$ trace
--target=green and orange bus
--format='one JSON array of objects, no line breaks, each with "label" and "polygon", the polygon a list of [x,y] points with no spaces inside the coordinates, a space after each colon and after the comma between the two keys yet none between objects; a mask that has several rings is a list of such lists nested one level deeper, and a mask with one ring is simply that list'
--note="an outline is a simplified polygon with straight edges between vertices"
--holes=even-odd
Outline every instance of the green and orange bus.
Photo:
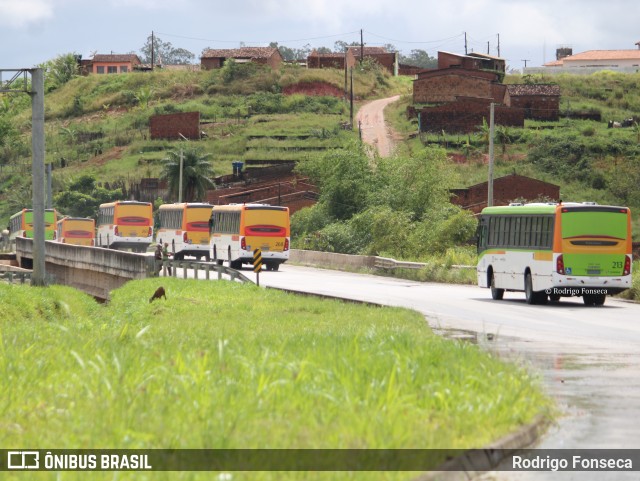
[{"label": "green and orange bus", "polygon": [[477,237],[478,256],[477,277],[479,286],[490,288],[493,299],[502,299],[505,291],[524,291],[527,304],[545,303],[549,300],[557,301],[562,297],[581,296],[586,305],[603,305],[607,295],[619,293],[632,286],[632,254],[631,213],[628,207],[601,205],[591,202],[584,203],[512,204],[508,206],[488,207],[481,212]]},{"label": "green and orange bus", "polygon": [[[25,208],[11,216],[9,221],[10,241],[14,241],[16,237],[33,238],[33,210]],[[45,229],[45,240],[54,240],[56,236],[56,223],[58,219],[58,212],[54,209],[45,209],[44,215]]]}]

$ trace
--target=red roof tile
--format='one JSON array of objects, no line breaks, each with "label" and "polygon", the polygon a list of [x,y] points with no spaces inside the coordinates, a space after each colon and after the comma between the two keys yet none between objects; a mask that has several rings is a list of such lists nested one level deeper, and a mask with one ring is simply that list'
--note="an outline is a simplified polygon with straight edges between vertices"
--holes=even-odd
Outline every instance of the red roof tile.
[{"label": "red roof tile", "polygon": [[587,51],[563,58],[561,61],[564,63],[573,61],[594,60],[632,60],[636,59],[640,60],[640,49],[635,49],[631,50],[627,49],[628,50],[593,50]]},{"label": "red roof tile", "polygon": [[95,54],[93,57],[93,62],[110,62],[114,63],[119,62],[129,62],[140,63],[140,60],[138,56],[134,54]]},{"label": "red roof tile", "polygon": [[278,51],[278,49],[274,47],[243,47],[236,49],[209,49],[204,51],[201,58],[248,58],[252,59],[261,58],[268,58]]},{"label": "red roof tile", "polygon": [[507,90],[511,96],[545,95],[546,96],[560,96],[560,86],[551,84],[507,84]]}]

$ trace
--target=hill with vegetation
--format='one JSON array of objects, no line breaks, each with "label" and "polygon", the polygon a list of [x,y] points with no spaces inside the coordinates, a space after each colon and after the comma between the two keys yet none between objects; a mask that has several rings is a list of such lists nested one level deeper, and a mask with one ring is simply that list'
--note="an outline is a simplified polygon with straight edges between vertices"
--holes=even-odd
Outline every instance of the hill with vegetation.
[{"label": "hill with vegetation", "polygon": [[[389,107],[386,116],[402,140],[394,157],[380,158],[358,142],[358,129],[344,130],[352,115],[348,99],[327,95],[305,95],[306,87],[330,86],[335,91],[344,91],[347,83],[342,70],[313,70],[287,65],[276,71],[251,64],[227,63],[223,69],[210,71],[172,71],[68,78],[64,83],[48,75],[46,102],[46,161],[53,164],[53,186],[56,208],[90,206],[113,197],[141,178],[162,176],[172,151],[185,147],[206,155],[211,164],[210,175],[230,174],[233,160],[258,159],[269,162],[296,160],[299,172],[309,176],[321,187],[319,204],[294,216],[293,246],[347,253],[384,255],[409,260],[446,259],[445,263],[474,263],[473,249],[466,247],[473,234],[476,219],[448,202],[449,189],[481,182],[487,179],[488,125],[469,135],[417,134],[417,121],[406,116],[411,101],[411,78],[395,78],[372,63],[353,71],[354,106],[370,99],[400,94],[402,99]],[[636,121],[628,128],[607,128],[607,120],[637,119],[640,112],[640,75],[605,72],[586,76],[506,76],[505,83],[558,83],[561,89],[560,120],[554,122],[526,121],[524,128],[497,126],[495,137],[496,177],[514,172],[558,184],[562,199],[628,205],[635,211],[640,207],[640,129]],[[4,96],[0,105],[0,218],[6,220],[12,212],[30,204],[30,109],[27,95]],[[199,111],[204,139],[190,142],[149,139],[149,118],[155,114]],[[577,119],[580,113],[602,118],[598,121]]]},{"label": "hill with vegetation", "polygon": [[[333,96],[308,96],[301,93],[283,94],[286,89],[304,92],[308,86],[327,85],[342,92],[345,84],[344,73],[339,71],[311,70],[289,65],[278,72],[252,64],[235,64],[229,61],[224,69],[209,71],[160,71],[122,75],[74,77],[60,84],[51,74],[47,76],[45,103],[46,162],[53,165],[53,199],[63,192],[89,186],[92,193],[99,197],[105,192],[94,192],[96,185],[82,178],[89,176],[111,192],[145,177],[159,177],[169,152],[181,148],[192,148],[208,154],[214,175],[231,174],[233,161],[255,158],[265,160],[296,160],[314,150],[339,147],[354,134],[345,132],[340,126],[350,119],[350,106],[344,99]],[[4,94],[0,98],[0,221],[20,209],[31,204],[30,98],[23,94]],[[149,136],[149,120],[154,114],[199,111],[203,140],[190,142],[151,140]],[[406,79],[394,79],[380,69],[373,68],[353,73],[353,88],[356,101],[408,90]],[[282,143],[272,140],[277,136],[290,138]]]}]

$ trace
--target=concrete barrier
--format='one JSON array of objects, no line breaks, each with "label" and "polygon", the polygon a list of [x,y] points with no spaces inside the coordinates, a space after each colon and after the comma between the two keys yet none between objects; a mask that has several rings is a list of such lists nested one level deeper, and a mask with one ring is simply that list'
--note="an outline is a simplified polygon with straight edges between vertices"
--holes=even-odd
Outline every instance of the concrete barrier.
[{"label": "concrete barrier", "polygon": [[339,269],[350,268],[354,269],[363,268],[369,268],[373,269],[375,266],[375,256],[370,256],[352,255],[315,251],[292,249],[289,258],[290,262],[303,265],[318,267],[338,268]]},{"label": "concrete barrier", "polygon": [[[118,288],[128,281],[134,279],[143,279],[153,272],[154,266],[153,256],[149,256],[103,248],[78,246],[49,241],[45,241],[45,268],[48,282],[72,286],[81,290],[97,298],[107,300],[111,290]],[[16,254],[19,265],[23,267],[29,267],[32,262],[32,239],[16,238]]]}]

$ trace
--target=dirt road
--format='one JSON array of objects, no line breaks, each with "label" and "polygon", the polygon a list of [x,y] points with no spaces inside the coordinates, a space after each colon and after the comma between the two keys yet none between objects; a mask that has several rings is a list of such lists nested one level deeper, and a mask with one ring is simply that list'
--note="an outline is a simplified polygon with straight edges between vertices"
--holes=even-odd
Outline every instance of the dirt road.
[{"label": "dirt road", "polygon": [[390,156],[394,147],[391,133],[384,119],[384,108],[391,103],[396,101],[401,97],[396,96],[373,101],[362,106],[357,113],[356,120],[362,133],[362,140],[366,143],[371,145],[378,150],[379,155],[382,157]]}]

